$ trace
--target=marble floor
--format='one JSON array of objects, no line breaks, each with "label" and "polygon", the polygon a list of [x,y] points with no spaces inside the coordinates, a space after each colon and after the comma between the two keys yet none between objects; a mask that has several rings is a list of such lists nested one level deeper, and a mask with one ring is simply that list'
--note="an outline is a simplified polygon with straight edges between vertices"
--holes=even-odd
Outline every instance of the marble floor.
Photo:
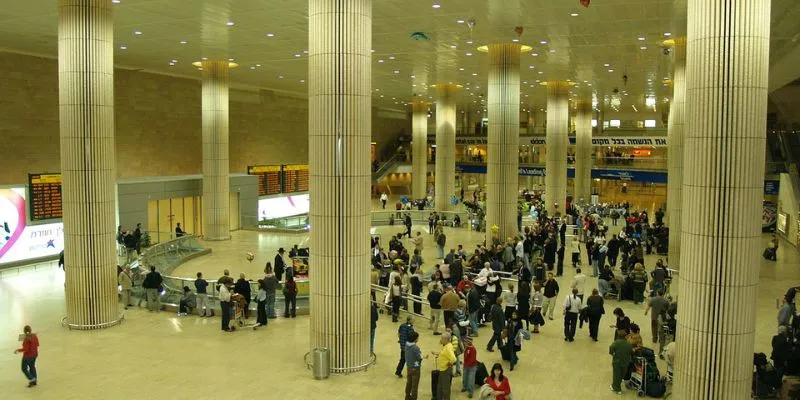
[{"label": "marble floor", "polygon": [[[128,310],[123,325],[104,330],[90,332],[70,331],[61,327],[60,321],[65,312],[62,272],[53,263],[0,273],[0,347],[0,384],[4,399],[150,399],[161,396],[178,399],[245,398],[287,399],[402,399],[405,381],[392,375],[398,359],[397,326],[384,314],[378,323],[375,348],[377,364],[365,372],[315,381],[302,358],[309,348],[309,317],[303,316],[288,320],[280,318],[271,322],[267,329],[220,333],[218,318],[177,317],[171,313],[150,314],[143,309]],[[563,341],[561,320],[549,321],[540,334],[523,344],[518,367],[509,376],[515,399],[617,399],[608,389],[611,373],[608,346],[612,338],[611,318],[606,316],[601,323],[600,342],[591,342],[586,326],[571,344]],[[287,248],[301,240],[304,235],[263,233],[240,231],[228,242],[206,244],[213,248],[213,254],[193,260],[176,270],[176,274],[192,277],[197,270],[215,279],[227,267],[234,275],[244,271],[249,277],[259,275],[266,261],[273,258],[278,246]],[[800,255],[789,244],[783,243],[777,263],[761,260],[761,284],[758,303],[757,350],[768,352],[775,325],[776,300],[788,286],[800,284]],[[13,351],[18,345],[17,336],[24,324],[31,324],[40,337],[39,386],[29,390],[19,369],[20,361]],[[469,249],[482,240],[482,234],[461,229],[447,231],[450,244],[462,243]],[[641,326],[645,340],[649,337],[649,323],[642,307],[624,301],[620,305]],[[489,365],[500,360],[500,352],[488,353],[484,349],[489,337],[485,328],[476,340],[478,359]],[[432,335],[424,321],[419,321],[420,345],[425,352],[438,348],[438,337]],[[420,387],[421,400],[429,398],[431,360],[426,360]],[[435,249],[432,237],[425,234],[426,258],[430,267]],[[376,232],[385,236],[398,231],[400,227],[379,227]],[[467,399],[464,393],[458,393],[461,380],[455,380],[453,399]],[[568,266],[561,286],[568,286],[574,271]],[[257,259],[249,264],[243,256],[248,251],[257,252]],[[616,301],[606,301],[607,314],[618,305]],[[647,265],[652,266],[657,256],[648,256]],[[625,398],[636,398],[635,393],[626,390]],[[662,374],[666,367],[659,361]]]}]

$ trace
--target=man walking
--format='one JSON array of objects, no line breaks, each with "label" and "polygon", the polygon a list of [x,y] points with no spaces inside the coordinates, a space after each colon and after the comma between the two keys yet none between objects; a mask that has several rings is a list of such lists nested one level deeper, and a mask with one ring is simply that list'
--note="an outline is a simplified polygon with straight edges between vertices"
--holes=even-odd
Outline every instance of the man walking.
[{"label": "man walking", "polygon": [[572,293],[566,297],[564,304],[564,328],[565,340],[573,343],[578,320],[578,316],[582,307],[582,301],[580,297],[578,297],[578,289],[572,289]]},{"label": "man walking", "polygon": [[417,344],[419,336],[418,332],[412,331],[405,346],[405,354],[407,373],[407,380],[405,390],[405,400],[417,400],[418,396],[418,388],[420,379],[422,358],[421,350]]},{"label": "man walking", "polygon": [[131,301],[131,295],[133,283],[133,279],[131,274],[130,267],[126,267],[118,274],[118,280],[121,290],[121,298],[123,302],[125,311],[130,306],[132,306]]},{"label": "man walking", "polygon": [[406,364],[406,344],[408,343],[412,333],[416,333],[413,326],[413,320],[411,316],[408,316],[405,323],[401,325],[398,329],[398,341],[400,349],[400,359],[397,366],[395,374],[398,378],[403,378],[402,374],[403,368]]},{"label": "man walking", "polygon": [[612,355],[612,364],[613,374],[612,383],[610,388],[613,393],[620,395],[622,394],[621,383],[628,369],[632,359],[633,353],[633,347],[625,338],[627,331],[623,329],[618,329],[616,335],[617,339],[612,343],[609,350],[609,354]]},{"label": "man walking", "polygon": [[542,309],[542,315],[547,316],[550,320],[554,320],[554,312],[556,299],[559,292],[559,287],[557,282],[554,278],[552,272],[547,274],[547,278],[543,284],[544,290],[544,299]]},{"label": "man walking", "polygon": [[380,197],[380,200],[382,204],[382,209],[385,209],[388,199],[388,195],[384,192],[383,192]]},{"label": "man walking", "polygon": [[661,330],[661,317],[665,312],[669,305],[669,301],[663,296],[663,292],[659,290],[656,296],[651,298],[648,302],[644,314],[647,315],[652,308],[651,319],[651,331],[653,344],[658,342],[659,333]]},{"label": "man walking", "polygon": [[445,321],[446,328],[448,321],[455,320],[455,313],[458,307],[458,304],[460,299],[451,286],[447,285],[445,291],[440,300],[440,304],[443,312],[443,321]]}]

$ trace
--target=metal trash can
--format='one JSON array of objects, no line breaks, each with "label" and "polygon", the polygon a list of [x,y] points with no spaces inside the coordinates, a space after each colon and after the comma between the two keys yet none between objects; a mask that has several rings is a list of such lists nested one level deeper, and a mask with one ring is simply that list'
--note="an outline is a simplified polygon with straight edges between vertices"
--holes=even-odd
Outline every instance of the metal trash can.
[{"label": "metal trash can", "polygon": [[328,348],[314,348],[312,351],[312,367],[314,379],[318,380],[327,379],[330,373],[330,356]]}]

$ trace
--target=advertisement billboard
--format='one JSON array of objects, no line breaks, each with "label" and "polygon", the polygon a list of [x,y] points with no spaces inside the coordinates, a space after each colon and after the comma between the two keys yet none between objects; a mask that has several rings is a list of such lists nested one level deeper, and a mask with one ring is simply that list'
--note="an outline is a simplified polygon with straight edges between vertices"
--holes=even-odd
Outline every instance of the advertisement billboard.
[{"label": "advertisement billboard", "polygon": [[15,262],[42,257],[58,255],[63,249],[63,226],[62,222],[56,223],[33,225],[28,224],[27,211],[24,187],[0,189],[0,264]]}]

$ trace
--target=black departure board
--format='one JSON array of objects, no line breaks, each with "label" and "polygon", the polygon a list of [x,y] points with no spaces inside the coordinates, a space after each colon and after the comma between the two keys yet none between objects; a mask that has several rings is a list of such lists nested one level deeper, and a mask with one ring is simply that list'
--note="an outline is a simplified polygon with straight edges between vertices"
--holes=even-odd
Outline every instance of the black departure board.
[{"label": "black departure board", "polygon": [[248,166],[248,174],[258,176],[258,184],[259,196],[280,194],[282,189],[281,180],[281,165],[263,165],[259,166]]},{"label": "black departure board", "polygon": [[31,221],[39,221],[62,218],[62,176],[58,173],[42,173],[38,174],[28,174],[29,193],[29,197],[28,201]]},{"label": "black departure board", "polygon": [[309,183],[309,168],[307,164],[292,164],[288,165],[283,165],[283,193],[291,193],[308,191]]}]

